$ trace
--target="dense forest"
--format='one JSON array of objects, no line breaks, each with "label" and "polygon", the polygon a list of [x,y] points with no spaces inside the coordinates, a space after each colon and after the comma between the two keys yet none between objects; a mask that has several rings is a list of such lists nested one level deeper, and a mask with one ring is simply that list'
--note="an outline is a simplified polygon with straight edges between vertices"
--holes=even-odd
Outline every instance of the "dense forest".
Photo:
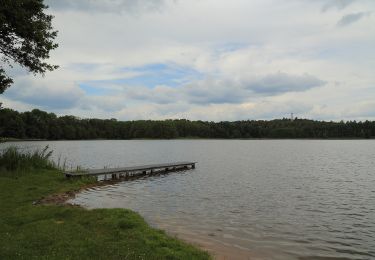
[{"label": "dense forest", "polygon": [[59,117],[54,114],[35,109],[30,112],[20,112],[3,108],[0,112],[0,137],[5,138],[30,139],[50,139],[54,140],[65,139],[123,139],[146,138],[166,139],[175,138],[375,138],[375,121],[355,122],[357,121],[339,122],[316,121],[305,119],[277,119],[268,121],[260,120],[255,120],[227,122],[215,122],[193,121],[182,119],[157,121],[153,120],[119,121],[115,119],[83,119],[73,116],[63,116]]}]

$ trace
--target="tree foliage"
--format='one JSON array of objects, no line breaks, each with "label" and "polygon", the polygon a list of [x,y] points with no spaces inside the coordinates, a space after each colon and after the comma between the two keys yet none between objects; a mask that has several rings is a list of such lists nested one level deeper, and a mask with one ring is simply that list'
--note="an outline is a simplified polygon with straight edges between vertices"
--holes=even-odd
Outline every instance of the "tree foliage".
[{"label": "tree foliage", "polygon": [[149,120],[127,121],[119,121],[112,119],[82,119],[72,116],[64,116],[58,117],[54,114],[35,109],[30,112],[20,113],[10,109],[0,109],[0,137],[12,138],[47,139],[55,140],[66,139],[74,140],[81,139],[126,139],[145,138],[160,139],[183,138],[375,138],[375,121],[355,122],[357,121],[339,122],[316,121],[305,119],[277,119],[269,121],[260,120],[256,121],[252,120],[229,122],[215,122],[191,121],[182,119],[157,121]]},{"label": "tree foliage", "polygon": [[57,69],[56,65],[48,64],[45,60],[49,58],[49,52],[59,46],[53,42],[57,35],[57,31],[53,30],[51,23],[53,16],[44,13],[47,6],[43,4],[43,0],[1,0],[0,9],[0,51],[2,63],[0,67],[0,94],[14,82],[6,73],[4,69],[4,63],[12,67],[12,63],[17,63],[31,72],[35,74],[39,73],[43,74],[47,71]]}]

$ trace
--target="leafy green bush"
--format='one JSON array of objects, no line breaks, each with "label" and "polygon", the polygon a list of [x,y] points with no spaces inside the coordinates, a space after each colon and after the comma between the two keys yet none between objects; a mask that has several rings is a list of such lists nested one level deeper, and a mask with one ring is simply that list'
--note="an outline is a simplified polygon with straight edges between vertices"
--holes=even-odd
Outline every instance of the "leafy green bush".
[{"label": "leafy green bush", "polygon": [[55,164],[50,160],[52,154],[52,150],[49,150],[49,147],[47,146],[43,149],[37,149],[33,151],[21,152],[18,147],[11,146],[0,152],[0,170],[13,171],[35,169],[51,169],[55,168]]}]

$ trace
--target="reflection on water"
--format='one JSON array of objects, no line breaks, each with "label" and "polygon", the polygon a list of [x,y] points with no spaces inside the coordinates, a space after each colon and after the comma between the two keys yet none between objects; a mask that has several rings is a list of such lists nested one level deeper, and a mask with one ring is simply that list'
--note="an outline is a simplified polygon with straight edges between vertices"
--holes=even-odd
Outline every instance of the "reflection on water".
[{"label": "reflection on water", "polygon": [[[49,142],[56,155],[60,153],[68,158],[69,163],[86,167],[122,166],[179,161],[198,161],[197,168],[191,171],[181,172],[147,178],[86,190],[79,194],[73,202],[89,208],[104,208],[119,207],[132,209],[140,213],[150,224],[167,230],[171,233],[193,241],[231,248],[230,254],[237,252],[251,252],[252,255],[267,259],[370,259],[375,257],[375,142],[366,140],[248,140],[172,140],[168,141],[97,141]],[[43,146],[45,142],[31,143],[21,145],[34,146]]]}]

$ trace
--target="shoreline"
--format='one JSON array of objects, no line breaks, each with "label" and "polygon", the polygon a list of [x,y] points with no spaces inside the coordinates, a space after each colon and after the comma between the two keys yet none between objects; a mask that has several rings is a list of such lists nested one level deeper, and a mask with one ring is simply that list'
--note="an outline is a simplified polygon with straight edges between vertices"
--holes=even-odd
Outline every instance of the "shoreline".
[{"label": "shoreline", "polygon": [[245,141],[258,140],[297,140],[295,141],[302,140],[320,141],[323,140],[375,140],[375,138],[361,138],[357,137],[349,138],[338,138],[340,137],[334,138],[199,138],[190,138],[176,138],[168,139],[146,138],[120,139],[55,139],[0,139],[0,143],[19,142],[44,142],[48,141],[59,142],[63,142],[86,141],[162,141],[185,140],[187,141],[192,140],[228,140],[226,141],[235,140],[241,140]]},{"label": "shoreline", "polygon": [[230,259],[245,260],[264,260],[269,259],[273,256],[264,252],[261,253],[257,252],[256,253],[248,249],[226,243],[222,241],[215,239],[215,236],[210,236],[210,233],[206,236],[196,234],[185,229],[180,227],[177,229],[165,223],[159,223],[155,227],[164,230],[167,234],[182,240],[199,248],[207,252],[216,260],[226,260]]},{"label": "shoreline", "polygon": [[[190,232],[186,230],[181,231],[181,226],[177,229],[170,226],[166,223],[158,222],[155,226],[146,221],[148,225],[164,231],[170,236],[194,246],[208,253],[216,260],[227,260],[233,258],[240,260],[263,260],[268,258],[262,254],[257,254],[247,249],[233,246],[222,242],[215,239],[209,235],[206,237]],[[82,186],[78,189],[61,193],[52,194],[37,201],[35,201],[35,204],[48,205],[55,205],[86,208],[78,204],[69,203],[69,200],[74,199],[77,194],[87,189],[116,184],[125,180],[107,180],[105,181],[100,181]]]},{"label": "shoreline", "polygon": [[[170,236],[183,241],[200,249],[207,252],[216,260],[227,260],[234,256],[240,260],[261,260],[266,258],[259,255],[255,254],[249,250],[240,248],[235,248],[234,246],[226,245],[209,237],[205,238],[202,236],[197,235],[190,232],[179,232],[176,230],[172,230],[170,226],[160,223],[159,222],[155,228],[163,230]],[[101,181],[84,185],[78,189],[49,195],[33,202],[34,205],[53,205],[86,208],[78,204],[73,204],[68,201],[74,199],[77,194],[87,189],[115,184],[125,180],[107,180],[105,181]],[[146,224],[150,225],[152,224],[148,223]]]}]

